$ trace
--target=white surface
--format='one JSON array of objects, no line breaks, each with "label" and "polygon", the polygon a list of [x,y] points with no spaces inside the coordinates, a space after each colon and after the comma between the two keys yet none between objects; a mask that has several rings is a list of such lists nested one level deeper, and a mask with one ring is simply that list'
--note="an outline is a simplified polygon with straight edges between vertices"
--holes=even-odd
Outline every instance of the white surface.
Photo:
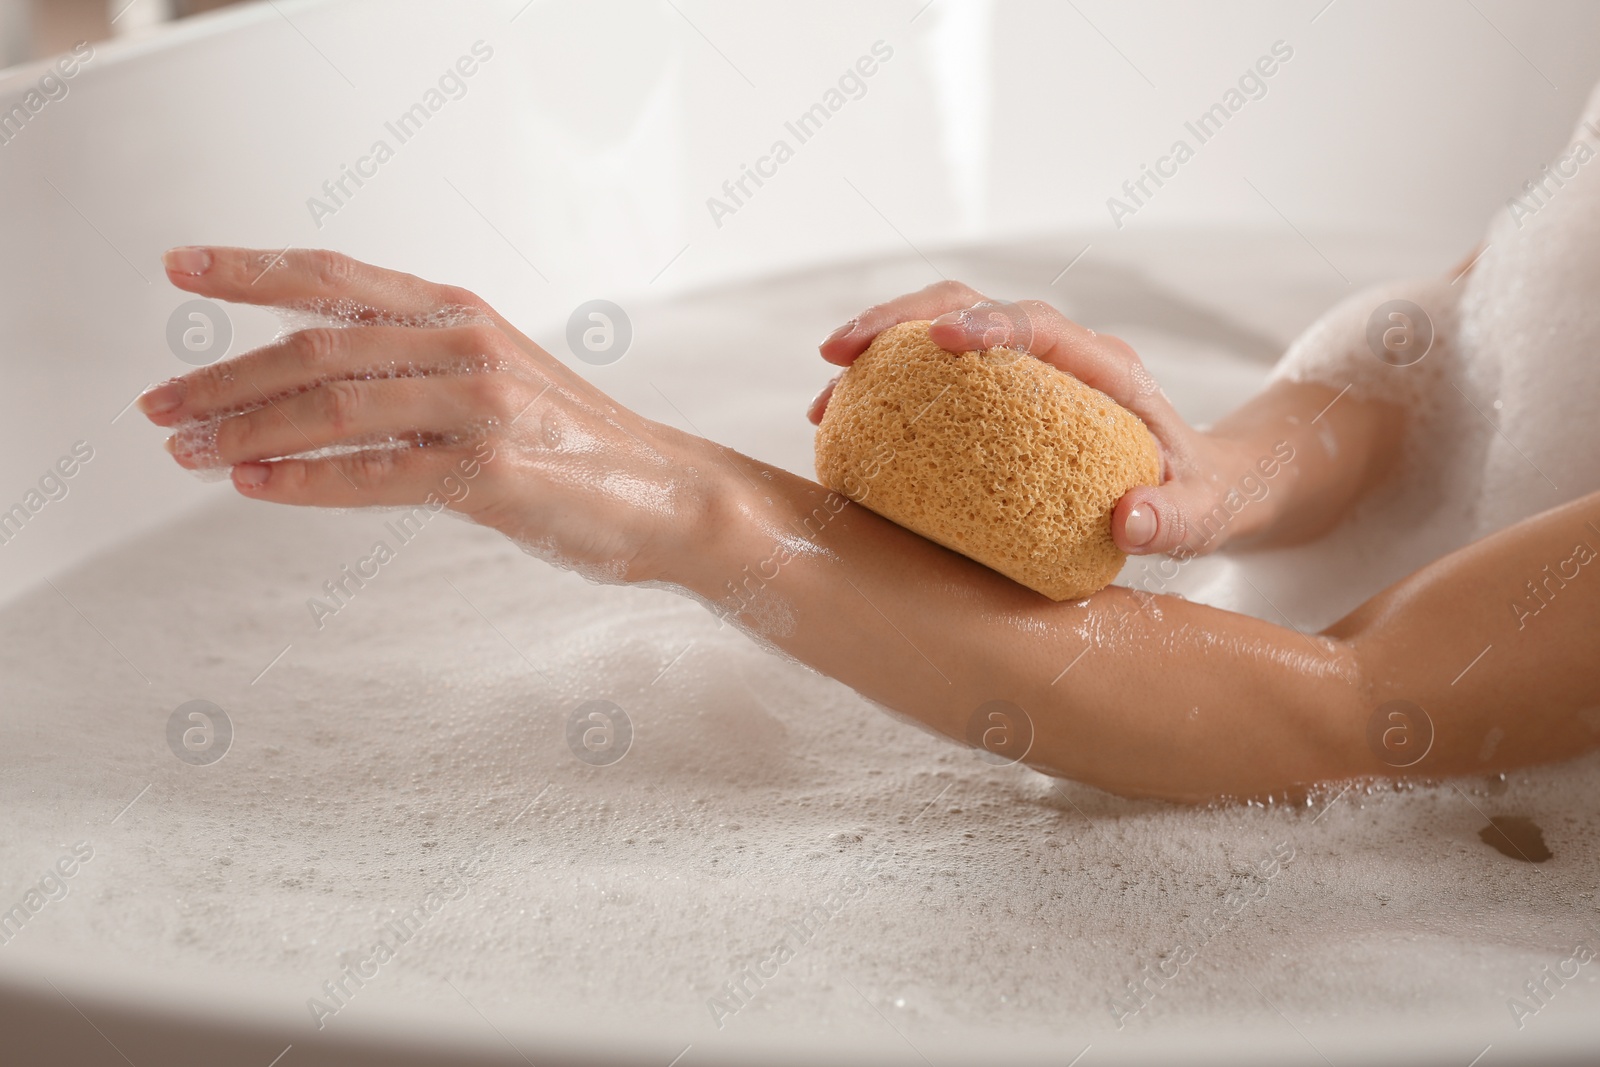
[{"label": "white surface", "polygon": [[[802,1039],[825,1042],[846,1062],[895,1061],[912,1045],[936,1058],[1063,1062],[1090,1043],[1112,1063],[1195,1033],[1268,1050],[1275,1062],[1320,1061],[1313,1051],[1398,1063],[1425,1034],[1466,1062],[1487,1043],[1533,1056],[1590,1033],[1600,990],[1590,966],[1520,1032],[1505,999],[1600,927],[1593,795],[1600,761],[1433,788],[1317,797],[1314,809],[1187,809],[1118,799],[1017,768],[999,769],[887,717],[840,685],[765,653],[693,604],[658,591],[593,586],[528,558],[494,534],[439,517],[318,633],[305,601],[388,532],[383,513],[330,514],[252,505],[216,484],[209,506],[16,600],[0,618],[0,661],[8,681],[0,902],[15,900],[72,841],[89,840],[97,855],[0,954],[0,978],[48,976],[74,990],[121,974],[123,997],[156,983],[167,1005],[206,1012],[232,998],[309,1037],[309,998],[482,844],[491,850],[466,897],[448,905],[326,1025],[336,1033],[384,1032],[398,1021],[471,1046],[488,1036],[478,1012],[527,1049],[575,1032],[592,1051],[632,1044],[741,1063]],[[811,435],[799,412],[818,365],[795,341],[790,296],[830,309],[902,283],[909,259],[742,287],[640,310],[638,347],[608,371],[617,394],[665,391],[695,425],[748,451],[802,467]],[[1141,342],[1186,411],[1216,410],[1263,375],[1184,335],[1150,331]],[[707,1000],[854,873],[867,886],[719,1030]],[[1119,1032],[1107,1003],[1236,889],[1261,893]],[[198,697],[222,704],[236,724],[234,749],[209,768],[183,765],[165,747],[171,709]],[[566,716],[588,698],[615,700],[634,721],[634,748],[609,768],[581,764],[565,745]],[[1476,835],[1490,813],[1533,817],[1556,856],[1536,869],[1490,850]],[[990,263],[1026,264],[1027,251],[991,251],[962,265],[975,280],[1006,280]],[[1150,287],[1140,302],[1156,320],[1179,322],[1187,306]],[[1281,844],[1295,857],[1275,879],[1252,882],[1247,871]],[[1091,266],[1078,282],[1085,299],[1105,285]]]},{"label": "white surface", "polygon": [[[155,280],[158,251],[180,241],[334,245],[369,259],[476,288],[557,352],[568,309],[599,294],[626,302],[639,330],[633,353],[593,379],[654,418],[678,421],[658,387],[708,435],[797,471],[810,470],[802,403],[827,376],[811,345],[860,304],[956,274],[1012,296],[1049,296],[1087,323],[1128,335],[1194,418],[1212,417],[1261,376],[1266,358],[1351,285],[1440,269],[1469,246],[1485,215],[1559,145],[1595,64],[1592,5],[1378,5],[1342,0],[1309,23],[1320,4],[1175,9],[1101,5],[1021,5],[869,5],[747,16],[745,5],[617,8],[569,3],[475,5],[279,3],[189,23],[167,38],[105,48],[0,158],[0,191],[11,206],[0,270],[2,504],[17,499],[78,438],[94,443],[97,459],[0,554],[7,712],[0,720],[0,905],[16,900],[74,840],[92,841],[97,858],[0,953],[0,977],[139,991],[199,1012],[240,999],[292,1027],[339,962],[481,840],[496,848],[487,872],[328,1026],[380,1032],[407,1020],[471,1042],[492,1039],[473,1006],[521,1041],[578,1030],[716,1057],[799,1030],[912,1059],[895,1026],[935,1057],[963,1032],[994,1043],[1047,1033],[1051,1059],[1138,1057],[1130,1031],[1185,1044],[1189,1027],[1264,1044],[1278,1061],[1344,1061],[1391,1062],[1419,1049],[1466,1064],[1487,1044],[1522,1059],[1594,1039],[1592,967],[1518,1032],[1505,999],[1597,931],[1593,761],[1489,784],[1341,800],[1325,814],[1131,804],[984,763],[888,720],[840,687],[764,655],[692,606],[658,592],[595,588],[537,564],[485,533],[439,520],[317,637],[304,599],[369,547],[383,518],[255,509],[173,471],[150,428],[120,411],[147,382],[182,370],[161,338],[177,296]],[[1104,198],[1278,36],[1300,49],[1280,80],[1121,232],[1103,221]],[[703,200],[878,37],[907,43],[877,82],[720,231]],[[304,201],[481,35],[503,52],[403,156],[319,233]],[[1266,851],[1285,838],[1297,849],[1289,871],[1119,1036],[1104,1002]],[[889,854],[868,891],[722,1031],[712,1031],[704,998],[879,845]],[[612,768],[586,768],[563,745],[564,714],[590,694],[625,704],[640,730],[635,750]],[[228,707],[240,731],[232,753],[209,769],[180,765],[163,739],[171,708],[199,696]],[[1485,813],[1534,817],[1556,855],[1534,872],[1476,840]],[[945,83],[973,76],[944,17],[989,28],[987,113]],[[777,284],[706,295],[695,287],[808,266]],[[973,252],[961,243],[1025,230],[1031,244]],[[28,69],[0,78],[4,100],[39,77]],[[240,347],[271,324],[242,314]],[[1107,37],[1161,87],[1151,92]]]}]

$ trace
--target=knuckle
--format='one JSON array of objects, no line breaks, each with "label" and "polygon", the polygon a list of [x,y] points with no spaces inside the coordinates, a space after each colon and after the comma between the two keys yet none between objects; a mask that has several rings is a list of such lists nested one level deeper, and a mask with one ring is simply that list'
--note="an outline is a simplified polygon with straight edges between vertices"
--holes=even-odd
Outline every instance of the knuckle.
[{"label": "knuckle", "polygon": [[208,411],[224,393],[225,384],[232,375],[232,369],[226,362],[217,362],[193,372],[185,377],[186,391],[184,398],[184,408],[192,412]]},{"label": "knuckle", "polygon": [[470,403],[475,412],[498,419],[508,419],[515,414],[516,390],[513,383],[503,375],[488,373],[471,375],[467,386]]},{"label": "knuckle", "polygon": [[334,433],[342,435],[352,430],[356,425],[363,402],[363,392],[359,383],[350,381],[328,382],[316,391],[317,402],[321,418]]},{"label": "knuckle", "polygon": [[379,487],[385,481],[393,466],[391,454],[384,451],[368,450],[352,454],[344,458],[346,474],[358,490],[367,491]]},{"label": "knuckle", "polygon": [[947,279],[935,284],[938,288],[937,295],[944,299],[969,305],[986,299],[981,293],[965,283],[954,279]]},{"label": "knuckle", "polygon": [[1108,349],[1119,358],[1128,364],[1142,367],[1142,361],[1131,345],[1121,338],[1114,335],[1104,334],[1098,334],[1099,338]]},{"label": "knuckle", "polygon": [[336,364],[348,345],[346,330],[323,327],[317,327],[300,331],[291,337],[291,343],[296,351],[304,369],[316,372],[323,371]]},{"label": "knuckle", "polygon": [[312,281],[324,290],[337,292],[346,287],[355,275],[355,262],[344,254],[328,250],[311,250],[306,253],[306,269]]},{"label": "knuckle", "polygon": [[1108,342],[1107,348],[1110,356],[1120,366],[1123,379],[1122,390],[1124,403],[1132,405],[1141,413],[1145,412],[1144,403],[1160,392],[1159,382],[1149,371],[1141,358],[1131,345],[1117,337],[1102,335],[1102,339]]},{"label": "knuckle", "polygon": [[462,339],[471,354],[476,355],[498,356],[502,352],[505,339],[501,331],[490,323],[475,323],[462,327]]},{"label": "knuckle", "polygon": [[1041,324],[1061,319],[1062,317],[1059,311],[1049,304],[1042,301],[1029,299],[1017,302],[1015,306],[1023,318],[1030,323]]},{"label": "knuckle", "polygon": [[488,311],[490,305],[475,293],[463,287],[447,285],[440,287],[440,296],[443,303],[449,306],[458,306],[465,307],[480,311]]},{"label": "knuckle", "polygon": [[225,462],[237,462],[256,458],[254,454],[255,443],[259,438],[259,420],[257,411],[223,419],[218,426],[214,446],[217,455]]},{"label": "knuckle", "polygon": [[224,436],[231,429],[231,439],[226,444],[237,453],[253,459],[265,458],[271,439],[276,436],[273,425],[285,422],[281,412],[270,407],[256,409],[236,417],[223,420],[218,433],[218,450],[224,447]]},{"label": "knuckle", "polygon": [[291,498],[303,498],[307,493],[311,477],[308,462],[300,460],[283,460],[273,464],[271,487],[283,496]]},{"label": "knuckle", "polygon": [[854,321],[861,324],[875,323],[881,320],[896,318],[897,302],[885,302],[869,305],[859,314]]}]

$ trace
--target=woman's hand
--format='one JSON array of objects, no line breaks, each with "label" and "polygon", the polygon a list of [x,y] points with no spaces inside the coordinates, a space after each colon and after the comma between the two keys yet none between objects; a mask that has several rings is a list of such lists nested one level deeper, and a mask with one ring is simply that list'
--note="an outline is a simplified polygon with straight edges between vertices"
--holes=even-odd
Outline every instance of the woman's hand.
[{"label": "woman's hand", "polygon": [[[218,247],[174,249],[164,257],[169,279],[179,288],[218,300],[355,315],[356,327],[302,329],[273,344],[163,383],[140,398],[141,410],[164,427],[202,426],[174,436],[168,445],[181,466],[231,466],[233,484],[245,496],[285,504],[339,507],[441,503],[557,562],[620,581],[663,579],[668,561],[684,556],[710,499],[700,473],[719,462],[713,446],[620,408],[467,292],[321,251],[266,252]],[[338,451],[318,458],[284,458],[324,449]]]},{"label": "woman's hand", "polygon": [[[1206,524],[1232,486],[1226,476],[1240,462],[1233,443],[1196,431],[1183,421],[1130,346],[1116,337],[1098,334],[1069,320],[1043,302],[996,303],[962,283],[946,281],[868,309],[829,336],[818,348],[828,362],[848,367],[882,331],[901,322],[931,319],[930,339],[951,352],[967,352],[1001,345],[1026,351],[1104,393],[1141,418],[1160,444],[1163,483],[1157,487],[1136,487],[1121,497],[1112,514],[1112,535],[1119,548],[1131,554],[1210,552],[1249,528],[1248,522]],[[813,402],[808,417],[819,423],[835,383],[831,382]]]}]

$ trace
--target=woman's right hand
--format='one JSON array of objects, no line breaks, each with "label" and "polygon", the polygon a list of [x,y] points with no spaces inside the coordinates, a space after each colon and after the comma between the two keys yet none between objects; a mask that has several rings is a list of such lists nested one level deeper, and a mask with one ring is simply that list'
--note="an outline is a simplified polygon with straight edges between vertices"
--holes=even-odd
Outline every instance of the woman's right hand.
[{"label": "woman's right hand", "polygon": [[[211,299],[299,309],[345,308],[362,324],[357,327],[301,329],[272,344],[176,378],[140,397],[141,410],[157,425],[179,430],[198,421],[206,431],[175,434],[168,446],[181,466],[230,468],[234,487],[249,498],[285,504],[327,507],[439,505],[500,531],[537,553],[590,574],[626,581],[673,580],[703,545],[702,527],[728,461],[719,447],[623,409],[528,338],[470,292],[356,261],[334,252],[295,249],[285,253],[224,247],[175,248],[166,255],[167,276],[179,288]],[[330,447],[343,454],[311,456]]]},{"label": "woman's right hand", "polygon": [[[830,335],[818,348],[826,361],[848,368],[881,331],[905,321],[932,320],[929,337],[943,348],[958,353],[1003,346],[1024,350],[1104,393],[1141,418],[1159,443],[1162,473],[1159,487],[1134,487],[1120,499],[1112,514],[1112,535],[1119,548],[1130,554],[1203,553],[1215,550],[1239,530],[1227,523],[1217,526],[1203,521],[1213,515],[1231,486],[1225,474],[1237,465],[1232,443],[1195,430],[1180,417],[1132,348],[1119,338],[1101,334],[1072,322],[1047,303],[1029,300],[1014,304],[995,302],[960,282],[946,281],[869,308]],[[837,377],[813,400],[808,418],[819,424]]]}]

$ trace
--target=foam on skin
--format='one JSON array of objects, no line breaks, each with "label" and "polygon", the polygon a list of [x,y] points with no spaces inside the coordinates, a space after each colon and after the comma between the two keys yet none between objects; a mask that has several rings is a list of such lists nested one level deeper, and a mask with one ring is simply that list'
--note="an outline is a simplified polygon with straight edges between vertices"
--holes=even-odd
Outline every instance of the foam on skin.
[{"label": "foam on skin", "polygon": [[[281,322],[275,343],[306,329],[387,326],[423,329],[444,329],[492,321],[483,313],[467,306],[447,305],[426,314],[399,315],[347,300],[305,302],[272,310]],[[258,410],[284,398],[313,389],[333,379],[323,378],[310,381],[300,389],[285,391],[197,418],[180,421],[171,427],[172,449],[191,463],[190,470],[203,481],[220,481],[227,477],[230,466],[222,462],[216,448],[217,433],[224,419]],[[484,424],[455,435],[366,435],[335,446],[308,450],[281,458],[318,459],[364,450],[415,447],[431,444],[454,444],[475,439],[492,426],[494,420],[482,420]],[[357,380],[392,379],[442,373],[475,373],[508,369],[486,355],[475,358],[457,359],[446,365],[393,361],[377,364],[347,377]],[[224,380],[233,380],[230,362],[218,366]]]},{"label": "foam on skin", "polygon": [[[1402,451],[1387,482],[1361,501],[1340,526],[1310,545],[1253,553],[1248,561],[1220,564],[1212,580],[1191,586],[1191,592],[1225,608],[1254,611],[1264,593],[1296,626],[1324,627],[1389,584],[1445,554],[1558,504],[1600,489],[1600,465],[1595,464],[1595,398],[1600,396],[1600,306],[1594,297],[1600,273],[1600,167],[1581,167],[1532,216],[1497,210],[1484,237],[1484,251],[1465,277],[1437,276],[1386,283],[1353,295],[1322,317],[1293,344],[1273,373],[1275,379],[1313,383],[1394,404],[1405,413]],[[1370,319],[1384,304],[1404,300],[1423,310],[1434,332],[1433,345],[1420,362],[1391,367],[1376,356],[1367,338]],[[1589,139],[1600,124],[1600,91],[1596,87],[1572,140]]]}]

